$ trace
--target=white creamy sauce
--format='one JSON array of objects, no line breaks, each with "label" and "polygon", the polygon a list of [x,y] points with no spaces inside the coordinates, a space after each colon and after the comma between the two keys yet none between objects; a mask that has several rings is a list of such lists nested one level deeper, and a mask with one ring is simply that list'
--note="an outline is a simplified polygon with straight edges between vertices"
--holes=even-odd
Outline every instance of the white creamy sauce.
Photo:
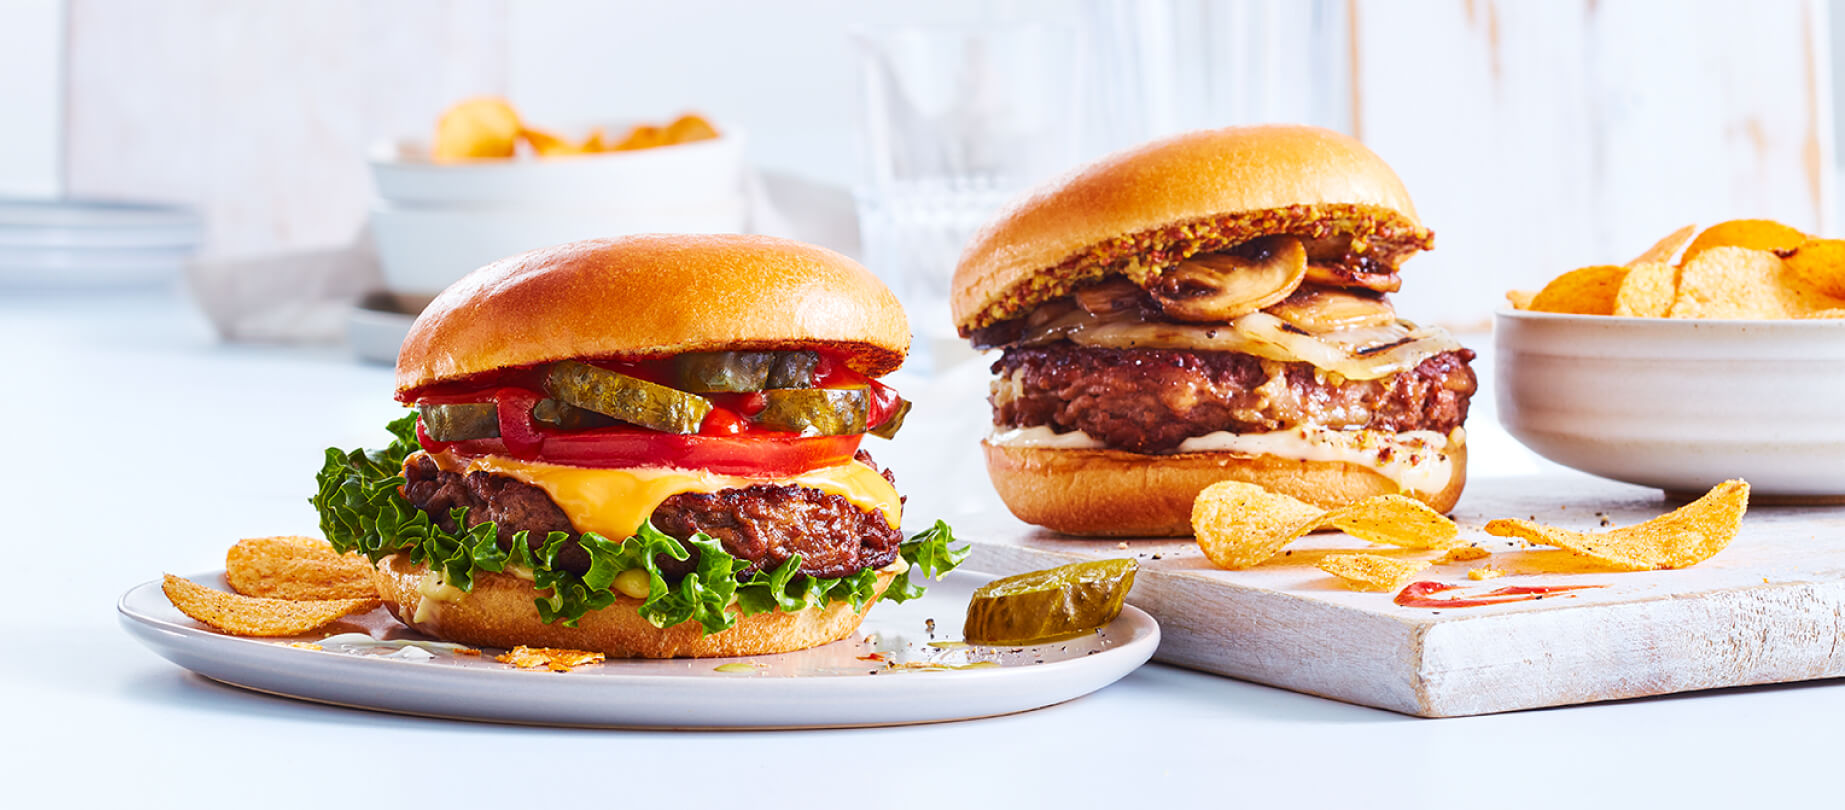
[{"label": "white creamy sauce", "polygon": [[[1395,482],[1404,491],[1435,493],[1444,489],[1453,475],[1452,461],[1444,449],[1465,443],[1464,429],[1457,427],[1451,436],[1434,431],[1391,433],[1365,430],[1345,431],[1303,427],[1267,433],[1241,434],[1221,431],[1186,439],[1174,452],[1223,452],[1249,456],[1263,455],[1320,462],[1342,462],[1368,468]],[[1045,425],[996,431],[987,440],[996,446],[1050,449],[1103,449],[1104,443],[1079,430],[1058,434]]]}]

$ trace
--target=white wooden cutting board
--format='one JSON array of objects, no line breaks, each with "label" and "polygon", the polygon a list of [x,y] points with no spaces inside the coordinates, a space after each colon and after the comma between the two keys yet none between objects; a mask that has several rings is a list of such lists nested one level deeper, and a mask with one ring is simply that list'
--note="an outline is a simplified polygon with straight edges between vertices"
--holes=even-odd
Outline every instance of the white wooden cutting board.
[{"label": "white wooden cutting board", "polygon": [[[1212,568],[1191,539],[1070,539],[1009,519],[957,526],[958,534],[975,542],[973,568],[1006,575],[1086,559],[1134,557],[1142,564],[1129,601],[1156,616],[1163,630],[1159,661],[1315,695],[1427,717],[1460,716],[1756,684],[1845,676],[1845,508],[1751,507],[1732,546],[1690,570],[1646,572],[1585,572],[1569,554],[1485,535],[1479,528],[1496,517],[1531,518],[1569,528],[1599,531],[1604,514],[1615,527],[1638,522],[1671,509],[1658,492],[1578,475],[1488,479],[1471,483],[1454,515],[1466,539],[1496,552],[1489,560],[1434,566],[1416,577],[1485,590],[1508,585],[1606,585],[1538,600],[1483,607],[1435,609],[1397,607],[1391,593],[1352,592],[1313,564],[1328,549],[1354,549],[1430,559],[1437,554],[1387,549],[1334,532],[1302,538],[1283,555],[1253,570],[1225,571]],[[1486,564],[1506,570],[1506,576],[1476,583],[1465,571]]]}]

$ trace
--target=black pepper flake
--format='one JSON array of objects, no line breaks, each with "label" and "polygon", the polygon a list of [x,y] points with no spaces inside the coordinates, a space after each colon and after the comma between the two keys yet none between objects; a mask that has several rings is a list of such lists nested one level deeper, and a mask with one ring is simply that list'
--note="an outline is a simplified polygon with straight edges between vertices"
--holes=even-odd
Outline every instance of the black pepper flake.
[{"label": "black pepper flake", "polygon": [[1156,553],[1151,556],[1151,559],[1158,560],[1162,559],[1162,555]]}]

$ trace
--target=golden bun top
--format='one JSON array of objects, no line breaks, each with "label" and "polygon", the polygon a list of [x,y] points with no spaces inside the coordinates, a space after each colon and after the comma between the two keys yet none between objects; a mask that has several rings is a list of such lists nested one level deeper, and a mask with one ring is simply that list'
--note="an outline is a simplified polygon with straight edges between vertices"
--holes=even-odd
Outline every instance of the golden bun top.
[{"label": "golden bun top", "polygon": [[1332,221],[1319,227],[1330,233],[1363,233],[1374,241],[1398,241],[1410,250],[1427,247],[1429,238],[1400,179],[1380,157],[1354,138],[1327,129],[1300,125],[1259,125],[1196,131],[1158,140],[1114,154],[1045,185],[1012,205],[973,237],[955,269],[951,302],[954,320],[963,331],[1019,314],[1022,308],[1061,294],[1079,278],[1038,278],[1047,273],[1094,277],[1104,271],[1078,262],[1084,255],[1110,253],[1122,238],[1212,219],[1219,228],[1226,217],[1285,209]]},{"label": "golden bun top", "polygon": [[657,357],[696,351],[739,349],[823,349],[843,354],[851,369],[876,377],[900,367],[910,342],[908,320],[893,293],[864,267],[836,252],[792,240],[752,235],[646,235],[578,241],[513,256],[474,271],[437,296],[414,323],[399,353],[395,381],[399,393],[496,370],[576,358]]}]

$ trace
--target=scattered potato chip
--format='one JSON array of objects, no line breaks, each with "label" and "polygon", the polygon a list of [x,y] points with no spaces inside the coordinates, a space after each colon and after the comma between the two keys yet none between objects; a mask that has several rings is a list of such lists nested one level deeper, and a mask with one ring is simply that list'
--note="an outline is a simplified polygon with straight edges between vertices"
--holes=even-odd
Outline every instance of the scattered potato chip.
[{"label": "scattered potato chip", "polygon": [[1440,549],[1452,547],[1458,543],[1458,528],[1452,521],[1421,502],[1403,495],[1388,494],[1372,497],[1326,513],[1317,523],[1315,528],[1333,527],[1361,540],[1415,549]]},{"label": "scattered potato chip", "polygon": [[1581,533],[1522,520],[1496,519],[1487,524],[1484,531],[1495,536],[1521,538],[1531,543],[1562,548],[1621,570],[1677,569],[1697,564],[1723,550],[1736,536],[1747,507],[1749,488],[1745,481],[1733,480],[1721,483],[1704,496],[1672,512],[1637,525],[1599,533]]},{"label": "scattered potato chip", "polygon": [[1529,310],[1533,300],[1537,293],[1532,291],[1516,290],[1511,290],[1506,293],[1507,299],[1514,309],[1521,310]]},{"label": "scattered potato chip", "polygon": [[553,648],[539,648],[520,646],[507,653],[497,656],[494,660],[524,669],[534,669],[547,668],[555,672],[566,672],[579,666],[601,663],[606,659],[603,653]]},{"label": "scattered potato chip", "polygon": [[1483,559],[1491,556],[1491,552],[1477,546],[1461,546],[1449,550],[1444,556],[1437,560],[1437,564],[1448,564]]},{"label": "scattered potato chip", "polygon": [[460,102],[448,108],[439,118],[431,148],[431,157],[438,162],[447,162],[486,158],[509,158],[514,155],[516,142],[521,130],[518,114],[506,100],[495,97],[477,97]]},{"label": "scattered potato chip", "polygon": [[1667,317],[1675,298],[1679,271],[1676,267],[1658,262],[1637,262],[1630,267],[1618,290],[1613,315],[1625,317]]},{"label": "scattered potato chip", "polygon": [[1613,315],[1620,284],[1629,270],[1623,267],[1606,265],[1581,268],[1557,277],[1536,294],[1529,306],[1531,311],[1591,315]]},{"label": "scattered potato chip", "polygon": [[347,615],[372,609],[381,603],[376,599],[291,600],[251,597],[212,589],[167,573],[164,578],[162,590],[176,608],[190,617],[222,631],[236,635],[272,637],[299,635],[313,631]]},{"label": "scattered potato chip", "polygon": [[1686,225],[1658,242],[1627,264],[1631,268],[1641,264],[1656,263],[1669,263],[1673,256],[1690,241],[1697,230],[1696,225]]},{"label": "scattered potato chip", "polygon": [[1429,567],[1428,561],[1394,559],[1377,555],[1360,553],[1356,554],[1334,554],[1323,557],[1317,565],[1320,569],[1340,578],[1351,590],[1378,591],[1394,590],[1417,573]]},{"label": "scattered potato chip", "polygon": [[1486,566],[1482,566],[1468,571],[1467,576],[1471,579],[1476,581],[1500,577],[1504,575],[1504,571],[1494,568]]},{"label": "scattered potato chip", "polygon": [[1762,251],[1733,247],[1716,247],[1708,250],[1686,263],[1680,272],[1678,287],[1670,318],[1784,319],[1800,317],[1806,313],[1835,307],[1843,302],[1825,295],[1789,273],[1784,262],[1773,254]]},{"label": "scattered potato chip", "polygon": [[1270,492],[1258,485],[1234,481],[1223,481],[1206,488],[1195,499],[1192,512],[1192,524],[1198,541],[1207,558],[1218,568],[1234,570],[1252,567],[1266,561],[1295,539],[1311,531],[1326,511],[1288,496]]},{"label": "scattered potato chip", "polygon": [[372,577],[373,567],[364,557],[356,554],[340,554],[324,541],[309,537],[283,536],[245,539],[231,547],[226,556],[226,577],[234,591],[247,596],[296,600],[339,599],[370,599],[376,596]]},{"label": "scattered potato chip", "polygon": [[1792,250],[1807,241],[1807,235],[1791,227],[1771,220],[1753,219],[1724,221],[1700,233],[1685,250],[1681,263],[1688,263],[1704,252],[1715,248],[1726,247],[1746,248],[1759,251]]},{"label": "scattered potato chip", "polygon": [[704,118],[696,114],[685,114],[673,121],[666,127],[664,135],[667,143],[677,144],[717,138],[718,134],[714,127]]},{"label": "scattered potato chip", "polygon": [[316,651],[323,650],[323,646],[319,644],[308,642],[287,642],[284,646],[307,650]]},{"label": "scattered potato chip", "polygon": [[1829,239],[1812,239],[1791,250],[1776,252],[1784,261],[1788,269],[1794,275],[1824,294],[1836,297],[1845,297],[1845,240]]},{"label": "scattered potato chip", "polygon": [[611,150],[611,146],[606,141],[606,133],[600,126],[592,129],[581,146],[580,151],[587,153],[591,153]]}]

